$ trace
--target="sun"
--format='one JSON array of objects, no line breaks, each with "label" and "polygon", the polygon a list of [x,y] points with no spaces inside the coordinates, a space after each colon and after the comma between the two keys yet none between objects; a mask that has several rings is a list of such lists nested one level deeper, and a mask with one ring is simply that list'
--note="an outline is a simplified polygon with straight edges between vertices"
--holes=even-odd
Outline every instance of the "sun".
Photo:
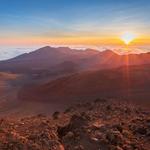
[{"label": "sun", "polygon": [[123,42],[127,45],[131,43],[129,42],[132,42],[136,37],[136,35],[132,33],[129,32],[125,32],[125,33],[120,36],[122,37],[120,37]]}]

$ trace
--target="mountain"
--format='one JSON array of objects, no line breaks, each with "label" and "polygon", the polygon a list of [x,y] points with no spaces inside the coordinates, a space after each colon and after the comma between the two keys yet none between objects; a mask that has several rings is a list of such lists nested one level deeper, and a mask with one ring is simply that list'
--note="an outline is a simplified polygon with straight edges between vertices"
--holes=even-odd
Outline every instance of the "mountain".
[{"label": "mountain", "polygon": [[19,99],[24,101],[28,101],[47,102],[59,104],[60,103],[66,105],[79,101],[89,100],[92,98],[102,97],[113,98],[128,100],[138,103],[142,104],[140,105],[150,106],[150,100],[149,102],[150,96],[149,90],[150,84],[150,80],[149,76],[150,72],[150,65],[140,65],[136,66],[130,66],[121,67],[116,69],[112,69],[93,71],[87,71],[63,77],[46,83],[47,84],[42,84],[24,87],[20,92],[19,95]]},{"label": "mountain", "polygon": [[135,65],[150,64],[150,53],[133,54],[125,55],[120,55],[110,50],[106,50],[101,52],[96,50],[91,49],[81,50],[71,49],[67,47],[60,47],[56,48],[47,46],[42,48],[41,48],[32,52],[23,54],[14,58],[0,62],[0,71],[12,71],[16,73],[39,73],[45,71],[49,71],[52,73],[57,73],[66,70],[71,72],[73,70],[67,69],[66,69],[68,66],[74,68],[73,71],[77,71],[75,72],[86,70],[91,70],[98,69],[96,70],[115,68],[126,65]]},{"label": "mountain", "polygon": [[105,69],[116,68],[122,66],[139,65],[146,64],[150,64],[150,53],[133,54],[122,55],[118,55],[118,54],[110,50],[106,50],[102,52],[97,54],[97,55],[92,56],[89,58],[85,60],[84,59],[83,65],[84,63],[83,68],[86,69],[84,68],[89,69]]},{"label": "mountain", "polygon": [[84,50],[86,51],[81,50],[77,50],[71,49],[67,47],[62,47],[56,48],[47,46],[42,48],[41,48],[32,52],[23,54],[11,59],[5,61],[1,61],[0,64],[0,70],[3,71],[7,71],[22,72],[27,73],[31,71],[36,72],[34,71],[41,70],[49,70],[56,65],[58,65],[68,61],[69,62],[71,61],[76,63],[80,59],[84,59],[99,53],[98,51],[90,49]]}]

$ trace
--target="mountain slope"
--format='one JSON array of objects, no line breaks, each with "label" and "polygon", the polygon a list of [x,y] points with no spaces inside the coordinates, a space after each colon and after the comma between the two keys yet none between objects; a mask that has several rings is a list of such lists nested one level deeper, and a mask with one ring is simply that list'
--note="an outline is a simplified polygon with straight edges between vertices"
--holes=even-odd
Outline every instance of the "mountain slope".
[{"label": "mountain slope", "polygon": [[[58,79],[45,84],[38,85],[29,87],[26,87],[21,90],[19,94],[19,99],[27,101],[31,101],[50,102],[62,103],[64,104],[73,103],[77,101],[90,99],[94,97],[109,97],[134,101],[134,100],[142,103],[146,105],[148,104],[150,107],[150,101],[148,100],[150,97],[149,90],[150,84],[150,80],[149,76],[150,72],[150,66],[148,65],[141,65],[139,66],[123,67],[116,69],[107,70],[93,71],[78,73]],[[59,101],[61,98],[61,102]],[[140,101],[143,100],[145,101]]]}]

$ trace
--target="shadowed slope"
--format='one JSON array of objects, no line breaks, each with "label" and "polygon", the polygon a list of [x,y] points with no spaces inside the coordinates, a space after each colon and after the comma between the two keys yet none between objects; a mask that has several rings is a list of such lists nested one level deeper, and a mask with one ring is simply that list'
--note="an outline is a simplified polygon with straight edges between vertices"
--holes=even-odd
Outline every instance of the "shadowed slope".
[{"label": "shadowed slope", "polygon": [[121,68],[109,70],[93,71],[79,73],[69,76],[58,79],[43,85],[40,85],[31,87],[27,87],[22,89],[19,94],[19,98],[26,101],[30,101],[53,102],[66,104],[86,99],[91,99],[92,97],[96,97],[95,98],[100,96],[105,97],[112,97],[134,101],[135,100],[145,100],[140,103],[146,104],[150,104],[149,98],[150,98],[149,90],[150,84],[150,80],[149,76],[150,72],[150,66],[148,65],[144,65],[140,66],[122,67]]}]

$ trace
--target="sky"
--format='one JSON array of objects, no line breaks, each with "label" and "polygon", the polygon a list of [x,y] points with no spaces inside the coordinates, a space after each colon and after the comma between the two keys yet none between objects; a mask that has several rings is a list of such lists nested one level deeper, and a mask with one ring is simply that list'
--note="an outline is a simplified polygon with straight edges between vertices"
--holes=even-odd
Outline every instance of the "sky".
[{"label": "sky", "polygon": [[136,35],[136,39],[132,43],[133,46],[148,46],[150,42],[150,0],[0,0],[0,47],[11,48],[17,47],[22,47],[26,48],[35,46],[48,45],[64,45],[91,46],[118,45],[122,45],[124,44],[120,38],[121,35],[125,32],[130,32]]}]

